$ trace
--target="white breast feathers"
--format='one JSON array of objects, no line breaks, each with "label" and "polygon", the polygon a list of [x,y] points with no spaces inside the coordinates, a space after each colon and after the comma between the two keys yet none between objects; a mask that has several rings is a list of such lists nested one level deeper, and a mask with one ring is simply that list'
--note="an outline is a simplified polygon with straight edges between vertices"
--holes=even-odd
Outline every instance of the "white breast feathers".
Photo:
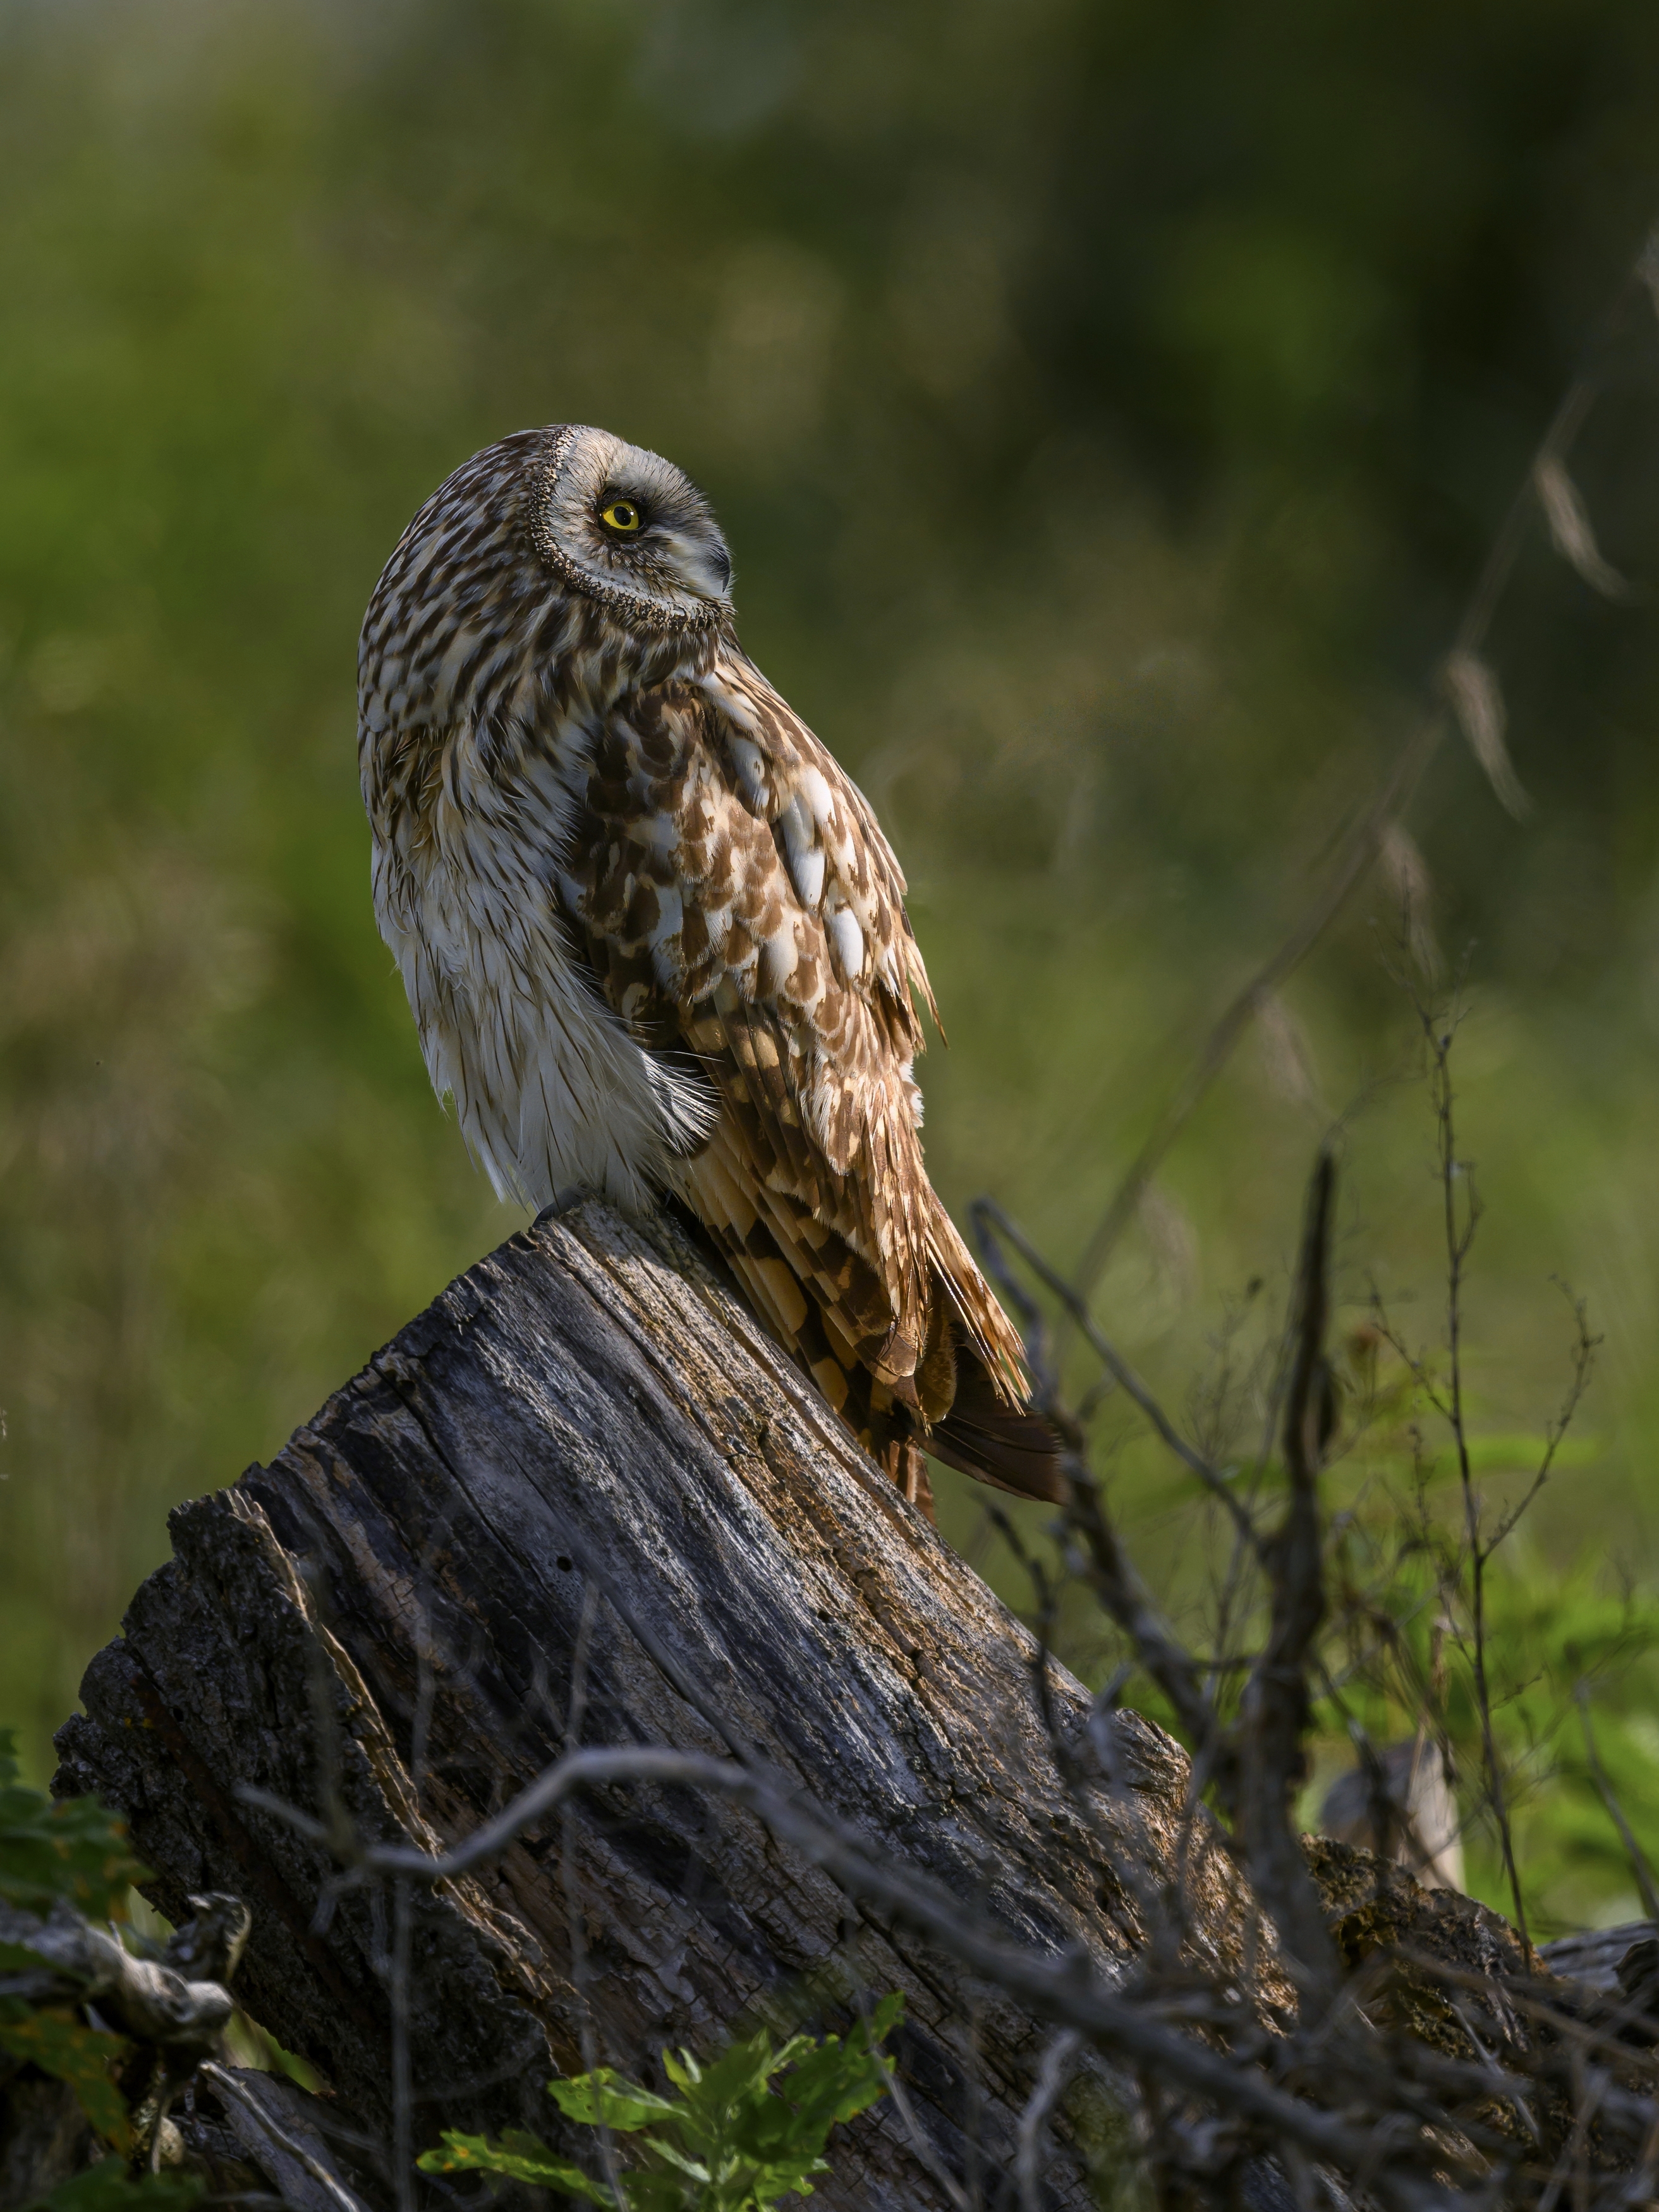
[{"label": "white breast feathers", "polygon": [[466,740],[451,738],[439,793],[420,822],[376,842],[373,875],[377,921],[402,972],[430,1079],[440,1095],[452,1097],[464,1136],[500,1195],[538,1208],[572,1189],[594,1193],[635,1213],[648,1209],[687,1134],[677,1086],[632,1037],[574,962],[550,881],[569,805],[548,763],[501,783],[465,767]]}]

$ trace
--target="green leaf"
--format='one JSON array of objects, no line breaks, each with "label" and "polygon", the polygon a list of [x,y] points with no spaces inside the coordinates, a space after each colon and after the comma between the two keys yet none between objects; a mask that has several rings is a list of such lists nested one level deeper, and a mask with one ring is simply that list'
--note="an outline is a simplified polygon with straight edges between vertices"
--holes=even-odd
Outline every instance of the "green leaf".
[{"label": "green leaf", "polygon": [[132,2176],[121,2158],[111,2155],[63,2184],[28,2209],[28,2212],[186,2212],[200,2200],[205,2185],[198,2176],[173,2174]]},{"label": "green leaf", "polygon": [[695,2087],[701,2079],[701,2069],[696,2058],[690,2052],[682,2050],[678,2059],[665,2049],[661,2052],[661,2062],[671,2081],[684,2091]]},{"label": "green leaf", "polygon": [[680,2107],[619,2076],[612,2069],[602,2068],[583,2075],[550,2081],[546,2087],[566,2117],[588,2125],[604,2124],[617,2133],[631,2133],[654,2121],[676,2116]]},{"label": "green leaf", "polygon": [[836,2036],[805,2046],[805,2054],[780,2084],[777,2091],[755,2101],[738,2115],[732,2128],[732,2141],[748,2156],[761,2162],[776,2161],[793,2153],[818,2156],[833,2126],[874,2104],[887,2090],[889,2068],[877,2046],[896,2023],[902,2012],[902,1997],[896,1993],[883,2001],[868,2022],[844,2044]]},{"label": "green leaf", "polygon": [[665,2161],[678,2172],[702,2184],[709,2184],[714,2179],[708,2166],[702,2162],[689,2157],[676,2147],[659,2137],[652,2136],[645,2138],[645,2147]]},{"label": "green leaf", "polygon": [[708,2112],[763,2094],[770,2078],[799,2054],[813,2048],[810,2037],[796,2037],[779,2050],[773,2050],[769,2037],[763,2032],[745,2042],[734,2044],[702,2071],[688,2100]]},{"label": "green leaf", "polygon": [[[624,2182],[632,2212],[762,2212],[785,2196],[812,2194],[811,2175],[830,2170],[822,2153],[832,2126],[876,2101],[888,2087],[889,2072],[878,2045],[902,2014],[902,1999],[896,1995],[882,2001],[867,2024],[846,2040],[796,2036],[775,2049],[765,2031],[729,2047],[705,2066],[689,2051],[661,2053],[665,2072],[681,2094],[666,2100],[605,2069],[546,2085],[566,2118],[591,2127],[603,2119],[617,2133],[641,2135]],[[441,2149],[423,2154],[419,2165],[428,2172],[486,2172],[612,2205],[610,2189],[553,2155],[535,2136],[510,2132],[495,2143],[450,2130]]]},{"label": "green leaf", "polygon": [[[632,2212],[727,2212],[726,2199],[716,2197],[670,2168],[631,2168],[623,2178]],[[734,2204],[731,2212],[740,2212],[740,2208]]]},{"label": "green leaf", "polygon": [[828,2159],[802,2155],[757,2164],[745,2160],[744,2172],[754,2177],[738,2202],[746,2209],[750,2205],[767,2206],[791,2194],[810,2195],[815,2192],[809,2176],[831,2171]]},{"label": "green leaf", "polygon": [[52,1802],[42,1793],[20,1786],[15,1749],[15,1730],[0,1729],[0,1898],[27,1909],[48,1908],[58,1898],[66,1899],[91,1920],[124,1917],[128,1888],[149,1875],[127,1848],[125,1823],[94,1797]]},{"label": "green leaf", "polygon": [[532,2160],[549,2160],[554,2155],[541,2139],[527,2130],[509,2129],[503,2131],[497,2146],[498,2149],[508,2154]]},{"label": "green leaf", "polygon": [[112,2063],[124,2056],[130,2047],[125,2039],[89,2028],[68,2012],[53,2008],[33,2012],[24,2021],[0,2025],[0,2047],[70,2085],[89,2123],[124,2156],[131,2153],[133,2139],[127,2108],[109,2071]]},{"label": "green leaf", "polygon": [[447,2130],[441,2147],[422,2154],[416,2163],[422,2171],[434,2173],[488,2172],[532,2185],[553,2188],[611,2209],[616,2203],[607,2185],[590,2179],[580,2168],[556,2157],[536,2139],[514,2131],[514,2142],[536,2144],[533,2152],[507,2149],[504,2145],[492,2145],[483,2137]]}]

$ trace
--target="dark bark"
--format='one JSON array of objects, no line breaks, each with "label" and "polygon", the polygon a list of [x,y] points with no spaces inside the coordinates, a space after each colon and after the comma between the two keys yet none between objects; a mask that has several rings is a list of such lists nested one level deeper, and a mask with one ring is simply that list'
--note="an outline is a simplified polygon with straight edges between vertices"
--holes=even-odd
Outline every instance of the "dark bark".
[{"label": "dark bark", "polygon": [[102,2147],[69,2085],[32,2069],[9,2069],[0,2075],[0,2207],[6,2212],[34,2204],[94,2160]]},{"label": "dark bark", "polygon": [[[332,1856],[237,1795],[251,1784],[372,1841],[458,1842],[568,1745],[655,1744],[762,1761],[903,1867],[942,1882],[993,1928],[1051,1956],[1076,1945],[1103,1966],[1131,1961],[1143,1936],[1138,1899],[1184,1881],[1198,1948],[1236,1963],[1246,1920],[1224,1859],[1190,1845],[1185,1757],[1161,1731],[1130,1715],[1119,1726],[1133,1786],[1121,1796],[1076,1782],[1088,1701],[1078,1683],[1054,1669],[1054,1712],[1073,1750],[1059,1763],[1038,1711],[1031,1637],[871,1464],[726,1288],[667,1223],[639,1229],[590,1204],[517,1237],[453,1285],[264,1467],[172,1516],[174,1558],[143,1585],[60,1736],[59,1791],[96,1791],[126,1812],[160,1909],[181,1919],[189,1892],[234,1891],[254,1916],[237,1991],[257,2020],[322,2070],[355,2118],[389,2142],[396,2130],[389,1894],[362,1887],[319,1916]],[[830,2208],[943,2207],[940,2165],[993,2206],[1012,2204],[1016,2127],[1047,2042],[1038,2023],[925,1942],[860,1908],[738,1804],[636,1782],[591,1791],[514,1844],[486,1874],[411,1893],[408,2017],[415,2148],[449,2126],[528,2125],[557,2141],[544,2080],[599,2058],[649,2075],[663,2044],[711,2048],[744,2022],[846,2024],[863,1995],[906,1992],[899,2069],[922,2148],[891,2101],[839,2133],[817,2200]],[[1056,2114],[1042,2201],[1054,2209],[1089,2205],[1088,2141],[1123,2124],[1124,2091],[1091,2060]]]}]

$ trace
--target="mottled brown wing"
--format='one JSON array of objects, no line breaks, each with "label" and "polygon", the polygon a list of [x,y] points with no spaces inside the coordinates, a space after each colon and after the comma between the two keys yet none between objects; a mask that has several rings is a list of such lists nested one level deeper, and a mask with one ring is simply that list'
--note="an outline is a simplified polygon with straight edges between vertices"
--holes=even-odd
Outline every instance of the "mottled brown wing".
[{"label": "mottled brown wing", "polygon": [[922,1162],[911,1060],[923,1041],[913,992],[932,1006],[924,968],[904,911],[902,876],[866,802],[819,743],[742,656],[727,651],[708,673],[629,695],[600,738],[574,823],[561,890],[610,1001],[673,1069],[675,1054],[686,1054],[680,1081],[710,1085],[720,1109],[702,1146],[686,1148],[683,1194],[726,1251],[762,1311],[840,1406],[864,1369],[876,1409],[895,1400],[929,1423],[947,1414],[955,1392],[957,1345],[969,1348],[1006,1403],[1020,1397],[1019,1343],[932,1192]]}]

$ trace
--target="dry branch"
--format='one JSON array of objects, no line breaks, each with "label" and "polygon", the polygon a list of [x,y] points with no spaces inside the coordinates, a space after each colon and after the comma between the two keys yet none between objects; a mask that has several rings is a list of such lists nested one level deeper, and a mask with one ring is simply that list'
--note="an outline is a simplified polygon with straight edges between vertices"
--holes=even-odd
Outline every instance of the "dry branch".
[{"label": "dry branch", "polygon": [[[1002,1952],[1061,1969],[1104,2018],[1145,1938],[1139,1899],[1169,1897],[1187,1926],[1194,1966],[1224,1983],[1243,1978],[1245,1915],[1231,1863],[1194,1832],[1180,1748],[1131,1714],[1115,1725],[1115,1787],[1091,1784],[1081,1818],[1076,1775],[1096,1772],[1082,1687],[1053,1669],[1048,1690],[1065,1741],[1052,1743],[1032,1692],[1034,1641],[863,1455],[693,1249],[665,1223],[641,1231],[590,1204],[518,1237],[454,1285],[264,1468],[173,1516],[175,1558],[147,1583],[82,1688],[87,1713],[61,1731],[59,1789],[98,1791],[125,1812],[163,1911],[210,1886],[246,1897],[254,1924],[238,1990],[257,2020],[322,2070],[359,2122],[386,2142],[430,2142],[442,2126],[557,2128],[540,2083],[599,2058],[647,2074],[662,2044],[711,2046],[743,2018],[845,2020],[867,1996],[902,1988],[909,2015],[897,2049],[903,2097],[854,2124],[818,2195],[826,2206],[945,2207],[976,2172],[983,2203],[1015,2205],[1022,2124],[1052,2095],[1042,1976],[1012,1996],[983,1971]],[[740,1792],[611,1770],[436,1885],[363,1863],[365,1845],[438,1853],[468,1838],[568,1748],[685,1753],[749,1777]],[[1122,2128],[1132,2092],[1094,2050],[1078,2052],[1073,2081],[1049,2114],[1039,2202],[1049,2209],[1090,2204],[1086,2140]],[[954,1902],[985,1963],[943,1923],[904,1909],[903,1884]],[[1171,2027],[1162,2033],[1201,2070],[1208,2055]],[[304,1832],[248,1791],[309,1814]],[[406,2034],[394,2034],[393,1988],[407,1989]],[[890,1886],[863,1880],[849,1838]],[[823,1820],[842,1854],[813,1847]]]},{"label": "dry branch", "polygon": [[1333,1961],[1320,1905],[1291,1819],[1292,1795],[1303,1776],[1304,1747],[1310,1718],[1309,1672],[1326,1607],[1317,1480],[1331,1420],[1325,1347],[1329,1299],[1328,1278],[1334,1188],[1334,1163],[1328,1151],[1321,1153],[1310,1195],[1293,1317],[1294,1356],[1283,1428],[1289,1491],[1285,1516],[1269,1552],[1272,1607],[1267,1640],[1244,1694],[1240,1761],[1240,1834],[1258,1893],[1273,1911],[1306,1987],[1329,1989]]}]

